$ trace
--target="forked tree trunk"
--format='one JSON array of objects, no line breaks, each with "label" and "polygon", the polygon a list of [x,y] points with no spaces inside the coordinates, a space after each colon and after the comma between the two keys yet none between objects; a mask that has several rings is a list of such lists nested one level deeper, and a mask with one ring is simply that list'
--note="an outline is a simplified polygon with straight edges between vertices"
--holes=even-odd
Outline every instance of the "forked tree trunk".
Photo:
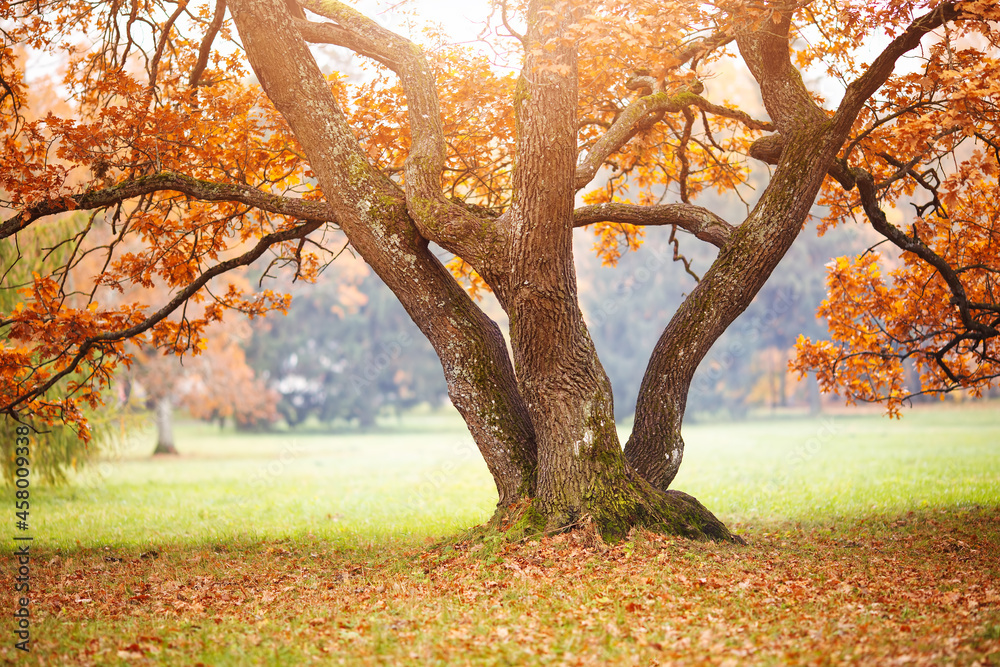
[{"label": "forked tree trunk", "polygon": [[[518,130],[511,206],[500,218],[481,217],[444,199],[439,182],[445,151],[434,81],[420,50],[339,2],[306,0],[306,7],[336,23],[327,30],[291,18],[281,0],[232,0],[230,6],[249,59],[264,89],[299,139],[340,226],[356,249],[397,296],[440,356],[452,400],[464,418],[497,483],[500,519],[515,505],[530,529],[559,530],[590,517],[606,537],[620,537],[639,525],[684,535],[731,539],[730,531],[694,498],[667,489],[682,458],[681,423],[693,372],[715,341],[748,305],[794,239],[851,121],[832,126],[797,78],[788,84],[787,22],[779,26],[777,44],[769,35],[774,26],[740,38],[740,46],[769,103],[781,98],[795,117],[783,116],[769,106],[786,146],[776,173],[753,213],[722,247],[717,260],[668,325],[655,350],[641,388],[634,432],[623,452],[614,423],[611,385],[598,359],[579,307],[572,252],[573,207],[576,188],[576,60],[567,29],[582,5],[533,0],[529,5],[525,68],[514,101]],[[313,40],[339,44],[380,60],[399,74],[407,99],[412,140],[403,189],[379,174],[362,151],[301,36],[300,28]],[[510,318],[513,368],[497,326],[474,304],[427,248],[431,240],[469,261],[494,290]]]},{"label": "forked tree trunk", "polygon": [[632,470],[624,458],[615,423],[611,384],[600,362],[579,307],[572,248],[576,160],[576,64],[573,46],[560,37],[574,16],[553,11],[543,18],[546,3],[534,3],[528,17],[527,57],[514,110],[518,121],[517,160],[513,176],[514,201],[503,220],[510,238],[503,272],[488,277],[510,318],[512,348],[520,393],[524,398],[535,431],[538,455],[538,483],[532,509],[536,529],[557,530],[589,518],[607,538],[621,538],[635,525],[646,525],[684,534],[728,537],[728,531],[710,512],[688,496],[661,494]]}]

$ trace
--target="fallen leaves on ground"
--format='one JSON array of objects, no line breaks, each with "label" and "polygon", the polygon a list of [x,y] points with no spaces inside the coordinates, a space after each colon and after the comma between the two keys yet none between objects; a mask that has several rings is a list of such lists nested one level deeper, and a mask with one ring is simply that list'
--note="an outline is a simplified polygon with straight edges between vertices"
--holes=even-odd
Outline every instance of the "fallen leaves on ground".
[{"label": "fallen leaves on ground", "polygon": [[[1000,665],[1000,508],[938,510],[817,525],[740,526],[748,546],[695,542],[638,531],[619,545],[606,545],[585,530],[517,544],[459,542],[414,549],[375,544],[369,549],[341,553],[314,539],[251,545],[224,544],[198,549],[157,545],[158,558],[106,548],[37,556],[32,572],[33,656],[42,664],[235,664],[308,662],[358,664],[608,664],[745,665],[749,664]],[[11,641],[0,649],[0,659],[15,658]]]}]

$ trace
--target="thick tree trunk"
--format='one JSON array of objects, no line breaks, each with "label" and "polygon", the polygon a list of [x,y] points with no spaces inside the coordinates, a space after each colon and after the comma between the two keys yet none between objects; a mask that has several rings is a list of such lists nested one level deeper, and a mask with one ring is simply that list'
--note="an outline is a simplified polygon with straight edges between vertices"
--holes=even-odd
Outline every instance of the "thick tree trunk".
[{"label": "thick tree trunk", "polygon": [[[425,64],[410,48],[340,3],[313,3],[309,6],[352,28],[357,47],[374,53],[397,70],[407,91],[414,144],[407,163],[405,199],[400,189],[372,168],[280,0],[234,0],[230,6],[251,64],[267,94],[295,132],[324,191],[337,194],[329,201],[338,223],[356,249],[397,296],[440,356],[453,402],[462,413],[496,481],[501,517],[520,499],[530,499],[529,520],[535,528],[561,529],[589,515],[607,536],[621,537],[634,525],[647,525],[694,536],[731,537],[724,526],[690,496],[660,493],[633,471],[625,461],[614,424],[610,384],[597,358],[578,305],[572,257],[576,93],[574,75],[566,76],[563,68],[575,69],[572,48],[560,35],[565,13],[551,11],[544,30],[537,15],[541,3],[532,4],[533,41],[550,40],[551,52],[529,54],[526,83],[516,103],[520,125],[513,204],[501,220],[478,219],[442,200],[426,167],[441,163],[444,149],[430,141],[440,131],[435,92]],[[426,237],[463,254],[493,286],[510,317],[516,379],[500,332],[429,252]],[[430,87],[413,91],[421,81]]]},{"label": "thick tree trunk", "polygon": [[684,454],[681,425],[692,376],[705,355],[731,323],[747,308],[798,235],[822,183],[851,127],[848,122],[833,123],[814,101],[790,63],[787,33],[790,19],[784,15],[780,24],[755,33],[740,33],[737,42],[755,78],[760,82],[764,101],[781,134],[763,138],[771,144],[780,143],[780,155],[774,175],[755,208],[724,245],[712,266],[675,314],[658,341],[646,371],[638,396],[634,429],[625,447],[626,457],[642,476],[660,489],[666,489],[674,479]]},{"label": "thick tree trunk", "polygon": [[565,14],[539,20],[537,13],[544,3],[534,3],[529,20],[528,53],[515,108],[519,127],[516,164],[513,177],[514,200],[505,221],[511,239],[505,282],[498,285],[498,295],[510,317],[515,370],[535,430],[538,453],[538,481],[535,507],[549,530],[575,523],[583,514],[610,515],[621,502],[616,496],[628,484],[615,424],[610,382],[599,361],[579,308],[572,254],[573,205],[576,152],[576,64],[572,48],[558,42],[562,32],[559,22],[573,20]]},{"label": "thick tree trunk", "polygon": [[501,507],[533,494],[536,459],[533,427],[517,387],[506,346],[498,327],[476,306],[428,248],[409,215],[402,191],[369,164],[319,69],[280,0],[236,0],[229,5],[252,66],[266,93],[288,122],[305,151],[324,191],[337,194],[329,200],[340,226],[356,250],[392,290],[435,349],[441,361],[453,403],[464,418],[497,484]]},{"label": "thick tree trunk", "polygon": [[157,441],[156,446],[153,452],[154,455],[177,455],[178,453],[175,444],[172,426],[173,426],[173,405],[169,396],[164,396],[157,400],[155,406],[155,419],[157,434]]},{"label": "thick tree trunk", "polygon": [[584,519],[592,520],[605,537],[622,538],[633,526],[644,525],[685,535],[732,538],[722,523],[689,495],[660,493],[626,463],[616,429],[610,382],[598,358],[579,307],[572,250],[573,211],[576,173],[576,66],[574,49],[563,33],[575,17],[538,0],[529,8],[525,65],[514,107],[519,128],[513,182],[514,200],[502,220],[510,242],[506,278],[493,285],[510,318],[512,347],[519,386],[535,428],[538,451],[538,486],[532,510],[537,529],[558,530]]}]

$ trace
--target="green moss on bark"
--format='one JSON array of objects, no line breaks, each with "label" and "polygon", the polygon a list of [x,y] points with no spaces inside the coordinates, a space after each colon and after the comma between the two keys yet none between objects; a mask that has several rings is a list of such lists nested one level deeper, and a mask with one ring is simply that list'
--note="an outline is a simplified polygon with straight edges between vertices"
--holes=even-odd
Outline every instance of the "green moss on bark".
[{"label": "green moss on bark", "polygon": [[628,486],[606,496],[593,510],[594,520],[602,536],[606,541],[615,542],[625,538],[632,528],[641,527],[657,532],[695,539],[742,542],[741,538],[731,533],[720,520],[692,496],[676,491],[661,492],[644,483]]},{"label": "green moss on bark", "polygon": [[480,541],[492,545],[499,541],[514,542],[592,525],[606,542],[613,543],[626,539],[634,528],[643,528],[655,532],[698,540],[722,541],[745,544],[745,540],[729,531],[727,527],[693,496],[677,491],[661,492],[640,481],[602,494],[600,498],[591,498],[589,511],[571,524],[552,528],[550,521],[539,509],[536,501],[527,499],[515,505],[498,508],[489,522],[468,534],[469,541]]}]

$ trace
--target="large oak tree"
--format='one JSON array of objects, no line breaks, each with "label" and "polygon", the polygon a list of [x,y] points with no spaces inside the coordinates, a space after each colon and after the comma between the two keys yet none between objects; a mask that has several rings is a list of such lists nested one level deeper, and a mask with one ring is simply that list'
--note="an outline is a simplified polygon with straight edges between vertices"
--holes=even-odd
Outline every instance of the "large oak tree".
[{"label": "large oak tree", "polygon": [[[50,0],[0,4],[6,41],[0,66],[5,151],[0,179],[7,209],[0,236],[20,236],[65,210],[91,210],[89,222],[66,240],[73,257],[59,269],[24,286],[24,302],[2,317],[0,411],[71,419],[80,400],[96,401],[132,336],[179,353],[196,344],[205,323],[231,307],[254,315],[285,305],[282,294],[211,293],[212,279],[238,266],[267,261],[314,280],[342,234],[399,299],[439,355],[450,392],[496,481],[500,524],[515,513],[537,528],[560,529],[588,518],[612,538],[639,524],[684,534],[729,538],[727,529],[692,497],[668,489],[682,461],[681,425],[692,375],[712,345],[756,295],[800,232],[818,199],[828,206],[827,226],[858,215],[901,252],[887,278],[874,253],[833,264],[827,305],[832,341],[801,341],[799,363],[853,398],[886,400],[893,411],[904,397],[904,359],[921,369],[923,391],[982,387],[997,375],[998,306],[996,300],[1000,92],[995,3],[982,0],[831,1],[495,0],[486,38],[496,63],[432,35],[425,49],[343,2],[267,0]],[[613,419],[612,392],[578,303],[572,244],[574,228],[592,226],[608,260],[654,225],[683,230],[718,248],[716,258],[665,328],[651,356],[639,393],[633,431],[623,448]],[[69,56],[65,87],[77,116],[32,119],[18,45]],[[774,167],[745,220],[727,220],[693,203],[703,189],[736,190],[747,181],[751,159]],[[731,107],[712,73],[732,55],[743,61],[759,88],[763,111]],[[345,48],[379,66],[366,84],[354,87],[317,66],[315,44]],[[499,328],[466,293],[455,274],[493,292],[509,317],[512,358]],[[170,301],[154,304],[101,302],[100,294],[132,283],[171,287]],[[917,216],[909,224],[884,212],[904,197],[917,203]],[[79,275],[80,258],[97,256],[104,262],[97,278]],[[209,299],[203,319],[184,314],[190,299]],[[47,392],[71,375],[71,396],[51,398]],[[802,73],[826,72],[827,86],[809,88]],[[246,62],[260,85],[247,84]],[[446,269],[440,248],[455,257]]]}]

